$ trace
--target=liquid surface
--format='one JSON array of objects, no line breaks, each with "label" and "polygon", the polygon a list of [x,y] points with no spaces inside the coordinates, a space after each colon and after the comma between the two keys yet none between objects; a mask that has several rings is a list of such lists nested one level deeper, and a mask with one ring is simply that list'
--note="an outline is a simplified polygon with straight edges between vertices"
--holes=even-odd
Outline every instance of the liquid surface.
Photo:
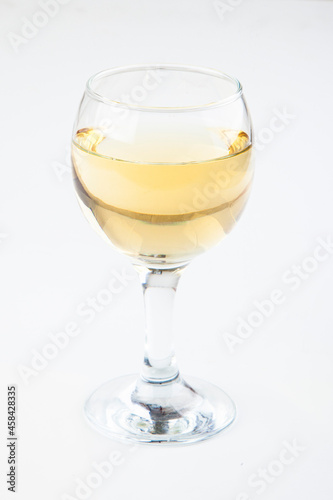
[{"label": "liquid surface", "polygon": [[247,200],[252,178],[251,156],[252,149],[246,132],[230,130],[214,130],[214,141],[208,143],[199,136],[194,138],[192,134],[182,137],[165,151],[165,146],[150,138],[149,144],[142,140],[130,148],[107,137],[98,129],[86,128],[78,131],[73,141],[72,154],[75,186],[83,212],[95,228],[102,231],[109,241],[121,251],[138,261],[161,267],[184,263],[216,244],[231,230],[239,217]]}]

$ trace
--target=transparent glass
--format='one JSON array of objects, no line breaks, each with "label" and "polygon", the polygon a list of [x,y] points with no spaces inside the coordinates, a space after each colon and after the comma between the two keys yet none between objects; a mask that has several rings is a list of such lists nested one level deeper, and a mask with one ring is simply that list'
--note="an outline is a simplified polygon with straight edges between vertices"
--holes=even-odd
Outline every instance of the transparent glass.
[{"label": "transparent glass", "polygon": [[236,79],[214,70],[194,67],[161,64],[118,68],[98,73],[88,81],[73,130],[72,149],[74,184],[82,211],[95,229],[115,248],[128,255],[140,277],[143,289],[146,315],[146,329],[144,363],[140,375],[120,377],[105,384],[94,392],[86,403],[85,412],[90,423],[101,432],[113,438],[148,443],[189,443],[205,439],[221,431],[235,419],[235,407],[231,399],[219,388],[209,383],[190,377],[184,380],[179,372],[175,356],[172,329],[172,310],[177,286],[181,273],[192,259],[220,242],[236,223],[246,204],[253,176],[251,122],[240,83]]}]

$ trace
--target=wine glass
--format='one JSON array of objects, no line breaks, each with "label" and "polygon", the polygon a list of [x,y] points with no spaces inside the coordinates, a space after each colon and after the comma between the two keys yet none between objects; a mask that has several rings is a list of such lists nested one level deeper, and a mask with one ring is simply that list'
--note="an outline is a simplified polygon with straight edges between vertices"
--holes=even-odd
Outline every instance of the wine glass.
[{"label": "wine glass", "polygon": [[72,140],[72,157],[75,188],[82,211],[93,227],[115,247],[130,258],[141,279],[145,303],[146,321],[145,352],[141,375],[122,376],[106,383],[92,394],[85,406],[85,413],[90,423],[99,431],[112,438],[147,443],[191,443],[208,438],[228,426],[235,418],[235,404],[222,390],[214,385],[192,377],[184,379],[179,373],[174,351],[172,328],[172,310],[177,285],[183,270],[193,258],[220,242],[236,223],[247,201],[253,175],[251,122],[240,83],[234,78],[215,70],[197,67],[165,64],[154,64],[123,67],[102,71],[89,79],[75,122]]}]

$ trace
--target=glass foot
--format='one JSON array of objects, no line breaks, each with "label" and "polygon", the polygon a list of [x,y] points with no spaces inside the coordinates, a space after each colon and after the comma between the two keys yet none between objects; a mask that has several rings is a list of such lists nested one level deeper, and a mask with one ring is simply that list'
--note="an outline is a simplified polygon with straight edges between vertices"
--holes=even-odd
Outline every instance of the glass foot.
[{"label": "glass foot", "polygon": [[108,437],[124,441],[147,443],[180,444],[192,443],[207,439],[221,431],[233,422],[236,412],[234,403],[223,391],[214,385],[189,376],[186,382],[179,376],[170,382],[158,383],[149,382],[135,375],[131,375],[118,378],[108,382],[95,391],[85,404],[85,413],[90,423],[94,428]]}]

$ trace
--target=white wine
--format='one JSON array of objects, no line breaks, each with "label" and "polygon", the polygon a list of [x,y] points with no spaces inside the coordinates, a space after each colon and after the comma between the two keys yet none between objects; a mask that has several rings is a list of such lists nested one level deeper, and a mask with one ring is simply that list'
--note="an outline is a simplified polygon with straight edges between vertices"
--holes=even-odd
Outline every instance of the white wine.
[{"label": "white wine", "polygon": [[195,256],[216,244],[230,231],[239,217],[247,201],[253,173],[251,163],[252,148],[246,132],[230,130],[209,130],[210,139],[189,133],[183,136],[178,134],[174,142],[166,140],[167,146],[158,138],[150,134],[146,141],[140,140],[130,146],[105,136],[102,130],[91,128],[79,129],[73,141],[72,156],[75,184],[81,207],[88,219],[104,233],[112,244],[135,260],[162,267],[166,267],[187,262]]}]

